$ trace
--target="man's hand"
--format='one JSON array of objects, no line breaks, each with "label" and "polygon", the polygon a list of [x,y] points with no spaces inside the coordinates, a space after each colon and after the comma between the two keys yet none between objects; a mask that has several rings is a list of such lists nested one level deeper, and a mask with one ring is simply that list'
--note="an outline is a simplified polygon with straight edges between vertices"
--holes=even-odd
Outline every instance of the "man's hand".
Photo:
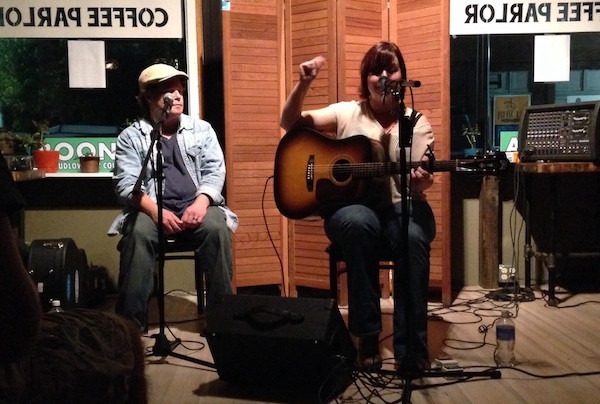
[{"label": "man's hand", "polygon": [[210,205],[210,199],[206,195],[202,194],[196,198],[193,204],[188,207],[184,212],[182,216],[182,219],[185,229],[194,229],[200,226],[201,223],[206,214],[208,206]]},{"label": "man's hand", "polygon": [[[162,219],[163,224],[163,228],[165,235],[170,235],[178,233],[184,230],[185,228],[184,222],[180,219],[172,212],[166,209],[163,209],[163,215]],[[158,222],[158,214],[151,216],[153,221],[156,223]]]},{"label": "man's hand", "polygon": [[193,204],[187,208],[182,217],[183,224],[185,229],[193,229],[199,227],[205,215],[206,215],[207,207],[198,204]]}]

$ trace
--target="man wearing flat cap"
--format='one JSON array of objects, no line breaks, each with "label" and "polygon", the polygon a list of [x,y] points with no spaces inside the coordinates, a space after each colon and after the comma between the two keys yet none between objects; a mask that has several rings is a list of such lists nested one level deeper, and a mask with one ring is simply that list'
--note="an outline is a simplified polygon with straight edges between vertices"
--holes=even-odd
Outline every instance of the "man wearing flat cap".
[{"label": "man wearing flat cap", "polygon": [[[208,122],[184,114],[184,90],[188,77],[186,73],[166,64],[154,64],[143,70],[138,79],[139,91],[138,100],[145,115],[118,135],[113,181],[118,199],[126,207],[109,228],[109,235],[123,234],[118,246],[120,253],[119,293],[115,312],[138,321],[141,330],[147,329],[147,302],[153,290],[153,275],[155,259],[158,249],[158,215],[156,173],[156,144],[144,172],[141,167],[151,145],[154,128],[161,128],[159,137],[163,158],[163,192],[162,227],[166,236],[195,243],[208,280],[206,310],[210,311],[219,295],[232,293],[231,281],[233,264],[231,242],[231,232],[237,229],[237,216],[227,208],[222,194],[225,178],[225,166],[223,153],[214,130]],[[140,192],[133,192],[140,173],[142,173]]]}]

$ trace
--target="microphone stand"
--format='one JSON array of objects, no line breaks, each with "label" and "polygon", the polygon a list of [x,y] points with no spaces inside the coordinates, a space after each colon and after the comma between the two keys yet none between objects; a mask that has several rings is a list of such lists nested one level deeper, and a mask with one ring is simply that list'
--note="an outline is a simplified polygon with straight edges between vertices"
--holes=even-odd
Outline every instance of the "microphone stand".
[{"label": "microphone stand", "polygon": [[[403,380],[403,390],[401,398],[402,402],[407,404],[411,403],[412,385],[412,380],[427,377],[453,377],[457,378],[490,377],[496,380],[502,376],[499,370],[491,370],[479,372],[456,372],[429,370],[422,370],[418,365],[414,352],[414,342],[416,338],[413,313],[413,302],[409,294],[411,289],[410,278],[409,239],[408,241],[410,216],[409,209],[409,190],[408,177],[410,173],[409,165],[406,154],[406,148],[412,146],[413,124],[412,119],[406,119],[405,115],[406,109],[404,101],[404,87],[419,87],[421,82],[404,80],[390,87],[390,93],[393,97],[398,120],[398,134],[399,138],[398,157],[400,175],[401,197],[401,217],[402,225],[401,230],[402,238],[400,247],[402,251],[401,258],[401,264],[403,269],[401,275],[394,272],[394,291],[402,290],[403,295],[406,335],[406,354],[399,367],[392,375],[399,375]],[[382,94],[384,98],[387,89],[383,88]],[[390,373],[385,370],[381,373]]]},{"label": "microphone stand", "polygon": [[158,241],[158,249],[157,303],[159,315],[159,333],[152,336],[156,341],[152,351],[152,355],[162,357],[171,356],[215,369],[215,364],[174,352],[174,349],[181,344],[181,340],[169,341],[165,334],[164,291],[164,277],[165,249],[166,241],[163,224],[163,182],[164,178],[163,167],[162,142],[161,143],[163,121],[168,117],[171,107],[170,103],[165,103],[160,119],[153,124],[153,129],[151,133],[151,143],[145,158],[137,181],[132,192],[136,194],[141,192],[141,185],[143,176],[153,151],[155,145],[157,150],[155,162],[155,170],[154,175],[157,186],[157,195],[158,217],[157,221]]}]

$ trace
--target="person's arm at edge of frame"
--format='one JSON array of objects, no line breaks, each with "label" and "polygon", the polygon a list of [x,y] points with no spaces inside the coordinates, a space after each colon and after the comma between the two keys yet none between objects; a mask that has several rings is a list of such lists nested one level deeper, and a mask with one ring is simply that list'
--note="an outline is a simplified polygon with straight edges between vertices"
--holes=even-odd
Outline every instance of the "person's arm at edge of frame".
[{"label": "person's arm at edge of frame", "polygon": [[9,218],[4,211],[0,211],[0,256],[2,260],[0,267],[0,349],[0,362],[5,363],[19,359],[32,348],[39,335],[42,312],[36,287],[26,269],[16,242]]}]

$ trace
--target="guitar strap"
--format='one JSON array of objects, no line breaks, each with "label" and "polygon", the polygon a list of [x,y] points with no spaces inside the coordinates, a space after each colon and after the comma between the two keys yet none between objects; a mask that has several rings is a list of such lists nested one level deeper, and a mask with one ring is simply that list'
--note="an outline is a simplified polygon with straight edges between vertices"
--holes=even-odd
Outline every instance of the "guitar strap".
[{"label": "guitar strap", "polygon": [[413,129],[416,124],[421,117],[422,115],[420,112],[413,109],[413,110],[410,117],[410,122]]}]

